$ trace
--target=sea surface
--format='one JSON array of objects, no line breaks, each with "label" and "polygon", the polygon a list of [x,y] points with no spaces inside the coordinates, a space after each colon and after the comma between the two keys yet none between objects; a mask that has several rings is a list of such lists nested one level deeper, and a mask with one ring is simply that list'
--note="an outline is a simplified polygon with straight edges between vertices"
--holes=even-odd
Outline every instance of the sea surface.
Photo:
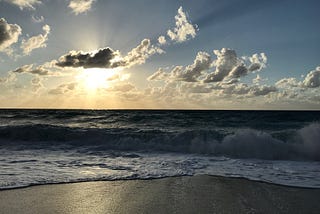
[{"label": "sea surface", "polygon": [[202,174],[244,178],[278,184],[301,187],[320,188],[320,111],[209,111],[125,110],[2,110],[0,112],[0,189],[7,189],[42,184],[105,180],[134,179],[145,179]]}]

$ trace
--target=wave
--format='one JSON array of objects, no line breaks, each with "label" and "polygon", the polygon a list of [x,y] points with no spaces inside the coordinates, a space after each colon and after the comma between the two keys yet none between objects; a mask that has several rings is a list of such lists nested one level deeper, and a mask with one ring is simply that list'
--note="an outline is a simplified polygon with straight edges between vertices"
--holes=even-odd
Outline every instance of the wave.
[{"label": "wave", "polygon": [[91,128],[74,128],[59,126],[37,124],[33,125],[9,126],[0,127],[0,148],[5,148],[9,147],[34,149],[45,148],[50,148],[64,146],[86,152],[96,150],[146,151],[160,151],[171,152],[192,153],[223,156],[238,158],[249,158],[279,160],[320,160],[320,123],[312,123],[301,129],[295,130],[285,130],[278,132],[270,133],[252,129],[237,129],[231,133],[219,130],[186,130],[174,131],[144,130],[132,128],[111,128],[107,129]]}]

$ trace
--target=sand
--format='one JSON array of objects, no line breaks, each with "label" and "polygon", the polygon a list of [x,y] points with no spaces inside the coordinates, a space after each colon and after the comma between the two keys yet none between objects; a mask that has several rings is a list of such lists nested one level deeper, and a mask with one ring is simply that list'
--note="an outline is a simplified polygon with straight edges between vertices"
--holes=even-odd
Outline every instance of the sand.
[{"label": "sand", "polygon": [[111,181],[87,182],[68,184],[46,185],[35,186],[26,188],[0,191],[0,213],[22,213],[26,214],[45,213],[157,213],[274,213],[320,213],[320,189],[313,189],[295,188],[250,181],[243,179],[227,178],[211,176],[193,176],[189,177],[180,177],[146,180]]}]

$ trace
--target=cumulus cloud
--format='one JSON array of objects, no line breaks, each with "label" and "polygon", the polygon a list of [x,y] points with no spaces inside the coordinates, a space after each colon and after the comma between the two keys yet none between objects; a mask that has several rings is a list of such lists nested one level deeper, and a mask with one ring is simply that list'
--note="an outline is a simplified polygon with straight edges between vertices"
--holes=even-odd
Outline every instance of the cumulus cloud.
[{"label": "cumulus cloud", "polygon": [[290,89],[294,88],[307,89],[317,88],[320,87],[320,67],[315,68],[317,69],[311,71],[306,75],[302,75],[302,77],[306,76],[305,77],[302,81],[298,81],[296,78],[292,77],[288,78],[284,78],[276,82],[276,86],[280,88]]},{"label": "cumulus cloud", "polygon": [[248,70],[252,72],[259,71],[264,68],[266,67],[267,59],[267,57],[265,53],[260,53],[262,54],[255,54],[250,57],[249,58],[249,59],[251,63],[249,67],[248,66]]},{"label": "cumulus cloud", "polygon": [[166,80],[166,79],[178,81],[191,82],[197,82],[199,77],[201,76],[203,71],[207,70],[209,68],[212,61],[210,56],[208,53],[204,52],[199,52],[196,57],[193,63],[194,64],[189,65],[185,67],[181,66],[176,66],[172,69],[170,73],[165,72],[162,68],[160,69],[152,75],[148,77],[149,82],[150,81],[155,80],[155,81],[160,80]]},{"label": "cumulus cloud", "polygon": [[276,82],[276,86],[280,88],[288,88],[297,87],[299,86],[299,82],[295,79],[297,78],[284,78]]},{"label": "cumulus cloud", "polygon": [[184,70],[183,68],[178,66],[179,69],[173,69],[171,72],[171,77],[175,79],[176,80],[187,82],[197,82],[199,77],[201,76],[203,71],[209,69],[211,62],[212,62],[211,57],[208,53],[204,52],[199,52],[196,57],[193,63],[194,64],[188,65]]},{"label": "cumulus cloud", "polygon": [[169,76],[169,75],[163,68],[159,68],[158,71],[157,71],[153,74],[147,78],[150,81],[157,81],[166,80]]},{"label": "cumulus cloud", "polygon": [[61,57],[60,58],[56,64],[57,66],[64,67],[74,67],[93,68],[113,68],[118,66],[115,63],[115,59],[119,57],[120,57],[120,53],[117,51],[115,51],[110,48],[103,48],[93,52],[71,51],[67,54]]},{"label": "cumulus cloud", "polygon": [[251,72],[259,71],[266,66],[267,58],[264,53],[259,54],[255,54],[251,57],[249,57],[249,64],[244,60],[242,58],[238,58],[235,50],[224,48],[220,50],[214,50],[214,54],[216,55],[217,59],[214,63],[215,71],[208,74],[203,81],[207,83],[214,82],[220,82],[227,78],[239,78],[246,75]]},{"label": "cumulus cloud", "polygon": [[50,32],[50,26],[48,25],[44,25],[42,29],[43,29],[44,33],[36,36],[34,36],[26,40],[22,40],[21,47],[22,50],[25,55],[29,55],[34,49],[43,48],[47,46],[46,41],[48,40],[48,36]]},{"label": "cumulus cloud", "polygon": [[25,8],[30,9],[36,9],[33,7],[37,4],[39,4],[42,2],[39,0],[4,0],[7,2],[13,4],[17,6],[22,10]]},{"label": "cumulus cloud", "polygon": [[20,26],[16,24],[8,24],[6,20],[3,18],[1,18],[0,21],[0,52],[2,51],[6,51],[6,49],[10,47],[10,46],[18,41],[19,36],[20,36],[22,31]]},{"label": "cumulus cloud", "polygon": [[308,73],[303,82],[302,81],[302,86],[308,88],[315,88],[320,86],[320,67],[317,67],[316,69]]},{"label": "cumulus cloud", "polygon": [[129,52],[126,56],[122,57],[119,51],[115,51],[109,47],[101,49],[97,51],[92,52],[72,51],[65,55],[61,57],[56,64],[57,66],[64,67],[72,67],[95,68],[107,68],[126,67],[130,67],[137,64],[143,64],[151,56],[157,53],[164,53],[161,49],[152,45],[149,39],[144,39],[140,44]]},{"label": "cumulus cloud", "polygon": [[182,7],[181,6],[178,10],[178,14],[175,17],[176,25],[174,29],[170,30],[168,30],[167,34],[172,41],[175,41],[179,43],[183,42],[189,39],[189,38],[193,38],[196,36],[196,32],[197,30],[193,24],[189,21],[185,12],[184,12]]},{"label": "cumulus cloud", "polygon": [[159,54],[164,53],[164,51],[158,47],[151,45],[151,43],[149,39],[143,39],[140,44],[129,52],[123,59],[119,61],[119,65],[126,67],[128,67],[132,66],[136,64],[144,64],[147,59],[151,56],[158,53]]},{"label": "cumulus cloud", "polygon": [[233,50],[225,48],[219,50],[214,50],[214,53],[218,59],[212,61],[212,57],[208,53],[204,52],[199,52],[194,60],[193,64],[189,65],[185,67],[181,66],[177,66],[173,68],[170,72],[165,72],[165,69],[160,69],[152,75],[148,77],[148,80],[163,80],[189,82],[215,83],[224,81],[225,82],[234,83],[238,81],[234,79],[246,76],[248,73],[258,71],[265,67],[265,64],[267,60],[265,54],[256,54],[246,59],[238,58],[236,52]]},{"label": "cumulus cloud", "polygon": [[76,14],[76,15],[87,12],[88,11],[92,8],[91,7],[95,0],[70,0],[68,7],[71,8],[72,12]]}]

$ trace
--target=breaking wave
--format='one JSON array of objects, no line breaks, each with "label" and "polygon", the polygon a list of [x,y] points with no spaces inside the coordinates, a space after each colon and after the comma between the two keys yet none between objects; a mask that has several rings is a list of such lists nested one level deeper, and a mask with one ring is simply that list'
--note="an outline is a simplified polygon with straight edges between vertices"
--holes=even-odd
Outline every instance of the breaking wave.
[{"label": "breaking wave", "polygon": [[266,132],[248,128],[242,129],[237,129],[232,132],[227,132],[219,130],[177,130],[173,131],[155,130],[146,130],[131,128],[87,128],[69,127],[54,125],[47,125],[39,124],[6,126],[0,127],[0,148],[12,147],[33,149],[59,147],[68,147],[82,151],[95,150],[146,151],[158,151],[188,153],[203,154],[219,156],[224,156],[236,158],[248,158],[278,160],[320,160],[320,123],[311,123],[303,128],[295,130],[291,129],[270,132]]}]

